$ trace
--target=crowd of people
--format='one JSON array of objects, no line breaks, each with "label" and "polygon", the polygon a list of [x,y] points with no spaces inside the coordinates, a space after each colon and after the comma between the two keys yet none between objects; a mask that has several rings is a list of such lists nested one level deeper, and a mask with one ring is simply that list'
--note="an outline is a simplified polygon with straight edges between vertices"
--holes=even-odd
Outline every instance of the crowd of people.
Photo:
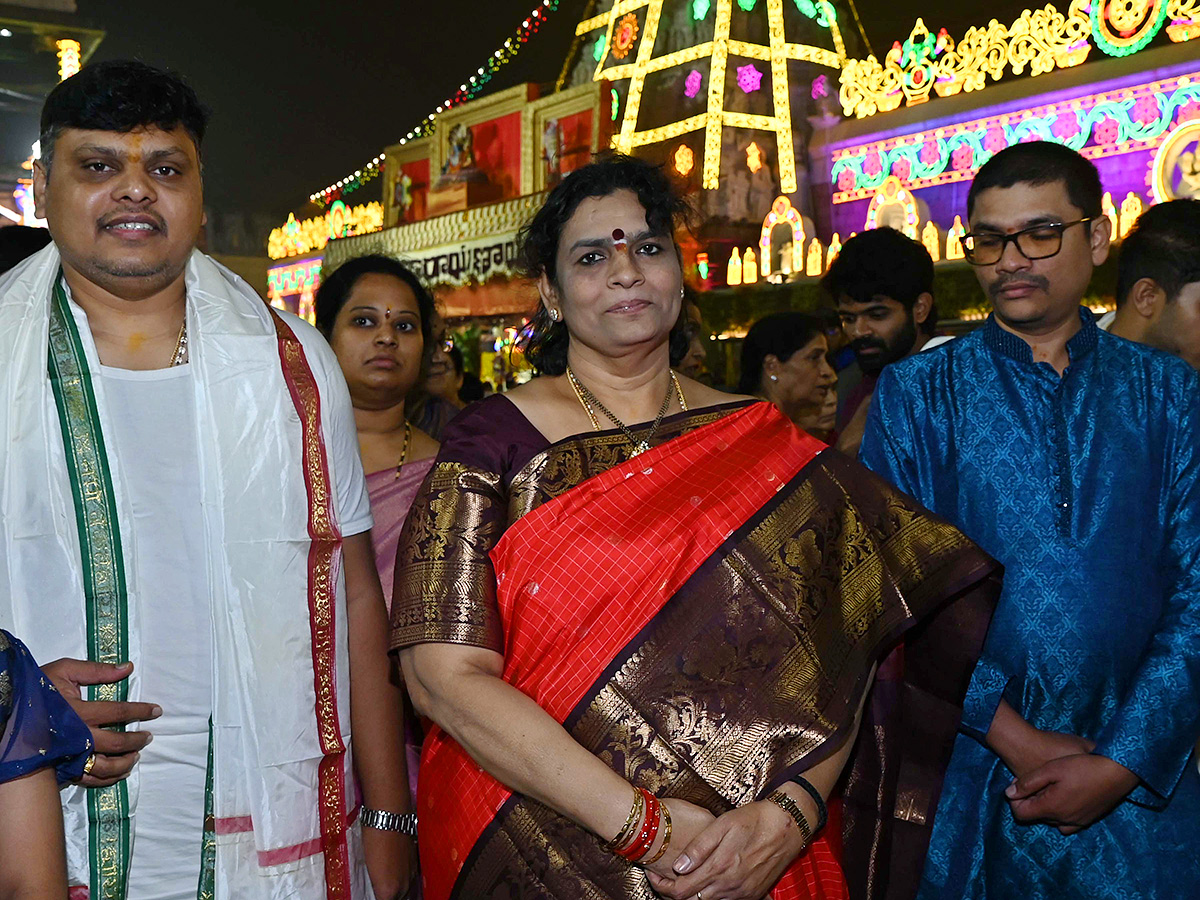
[{"label": "crowd of people", "polygon": [[833,312],[769,314],[747,332],[736,393],[713,388],[675,237],[690,212],[659,167],[615,154],[578,169],[555,187],[520,236],[523,268],[541,298],[521,341],[537,378],[488,397],[447,335],[430,291],[404,262],[376,255],[350,260],[327,275],[316,298],[316,327],[267,306],[248,285],[195,248],[203,222],[201,163],[207,114],[185,81],[138,62],[90,64],[47,97],[33,191],[51,241],[17,231],[0,301],[0,900],[179,900],[183,898],[653,898],[720,900],[1186,897],[1200,875],[1200,769],[1200,317],[1200,200],[1150,208],[1120,248],[1117,313],[1098,321],[1081,302],[1112,241],[1095,166],[1060,144],[1020,143],[984,163],[969,189],[964,250],[994,311],[980,328],[953,340],[938,336],[933,263],[921,245],[886,227],[850,238],[821,283]]}]

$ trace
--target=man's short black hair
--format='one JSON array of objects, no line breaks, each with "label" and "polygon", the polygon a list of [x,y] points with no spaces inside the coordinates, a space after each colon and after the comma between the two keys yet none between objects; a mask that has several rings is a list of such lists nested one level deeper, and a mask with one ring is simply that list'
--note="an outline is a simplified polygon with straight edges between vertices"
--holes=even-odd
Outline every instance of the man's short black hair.
[{"label": "man's short black hair", "polygon": [[[847,240],[820,283],[821,287],[836,302],[843,297],[855,303],[868,303],[880,296],[888,297],[902,304],[910,313],[921,294],[933,294],[934,266],[931,256],[923,245],[891,227],[882,227],[862,232]],[[931,309],[930,314],[919,328],[930,335],[937,322],[936,309]]]},{"label": "man's short black hair", "polygon": [[1182,199],[1167,202],[1151,207],[1140,216],[1136,224],[1122,242],[1119,255],[1116,301],[1119,307],[1126,302],[1135,284],[1143,278],[1150,278],[1165,292],[1168,302],[1174,301],[1186,285],[1200,281],[1200,200]]},{"label": "man's short black hair", "polygon": [[56,86],[47,97],[42,110],[40,125],[40,142],[43,167],[49,172],[56,141],[62,130],[68,128],[128,133],[138,129],[152,126],[167,131],[181,125],[191,138],[199,155],[209,115],[192,88],[176,73],[133,60],[115,60],[88,65]]},{"label": "man's short black hair", "polygon": [[1103,190],[1098,172],[1093,163],[1075,151],[1063,145],[1044,140],[1016,144],[998,152],[979,169],[968,192],[967,203],[968,220],[972,214],[976,198],[981,192],[993,188],[1008,188],[1020,183],[1038,186],[1060,181],[1064,183],[1070,202],[1082,211],[1082,216],[1097,219],[1102,216]]}]

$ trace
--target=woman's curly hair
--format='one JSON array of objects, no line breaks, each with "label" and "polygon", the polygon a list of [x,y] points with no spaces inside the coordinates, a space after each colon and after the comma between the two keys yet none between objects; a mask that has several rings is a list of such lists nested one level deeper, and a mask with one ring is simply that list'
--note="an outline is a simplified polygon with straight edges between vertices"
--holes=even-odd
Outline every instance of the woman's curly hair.
[{"label": "woman's curly hair", "polygon": [[[673,238],[676,227],[690,223],[692,211],[687,202],[677,194],[661,168],[631,156],[611,154],[572,172],[552,190],[541,208],[518,235],[519,264],[524,274],[535,281],[543,275],[558,286],[557,253],[564,228],[583,200],[608,196],[619,190],[633,190],[646,213],[647,226],[652,232]],[[569,336],[565,323],[552,321],[545,307],[541,303],[522,332],[519,344],[536,373],[561,376],[566,371]],[[687,353],[687,339],[681,326],[687,318],[682,308],[680,320],[671,332],[670,347],[671,364],[676,365]]]}]

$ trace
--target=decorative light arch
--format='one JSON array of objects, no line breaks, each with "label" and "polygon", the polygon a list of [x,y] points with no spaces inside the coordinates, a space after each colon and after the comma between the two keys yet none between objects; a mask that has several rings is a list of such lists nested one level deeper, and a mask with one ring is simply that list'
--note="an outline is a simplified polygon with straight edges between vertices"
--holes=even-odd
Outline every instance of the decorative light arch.
[{"label": "decorative light arch", "polygon": [[787,196],[781,195],[773,203],[771,208],[764,220],[760,236],[760,260],[761,272],[764,277],[770,274],[771,257],[771,234],[776,225],[783,223],[790,225],[792,233],[792,272],[800,272],[804,270],[803,244],[806,237],[802,218]]},{"label": "decorative light arch", "polygon": [[897,204],[902,206],[904,213],[904,220],[901,231],[913,240],[918,240],[919,213],[916,200],[913,194],[901,185],[900,180],[895,176],[888,176],[876,192],[869,205],[864,228],[870,230],[879,227],[880,211],[887,206]]}]

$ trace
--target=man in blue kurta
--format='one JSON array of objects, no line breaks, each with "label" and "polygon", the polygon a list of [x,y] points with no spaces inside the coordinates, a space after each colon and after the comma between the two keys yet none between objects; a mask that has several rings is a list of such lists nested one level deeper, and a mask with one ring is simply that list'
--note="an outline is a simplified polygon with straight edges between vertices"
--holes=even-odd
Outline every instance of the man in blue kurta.
[{"label": "man in blue kurta", "polygon": [[1191,753],[1200,731],[1200,377],[1181,359],[1101,332],[1080,303],[1095,267],[1109,254],[1109,221],[1101,214],[1101,185],[1093,164],[1060,145],[1028,142],[1000,152],[980,170],[968,196],[970,232],[963,244],[995,311],[982,328],[959,340],[891,366],[880,377],[860,454],[865,463],[963,530],[1006,566],[1004,590],[971,691],[941,798],[920,895],[923,900],[973,898],[1180,898],[1200,895],[1200,779]]}]

